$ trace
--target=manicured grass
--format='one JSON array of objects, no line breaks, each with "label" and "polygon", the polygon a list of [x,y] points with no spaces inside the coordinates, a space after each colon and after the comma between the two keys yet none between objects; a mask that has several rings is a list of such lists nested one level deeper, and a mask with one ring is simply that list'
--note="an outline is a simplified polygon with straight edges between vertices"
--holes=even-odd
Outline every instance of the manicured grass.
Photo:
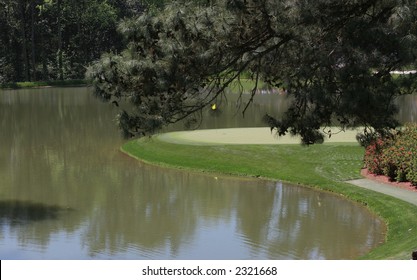
[{"label": "manicured grass", "polygon": [[55,81],[46,81],[26,82],[22,82],[10,83],[2,84],[1,83],[0,88],[5,89],[15,89],[32,88],[43,87],[54,86],[58,87],[69,86],[84,86],[88,84],[88,81],[84,80],[57,80]]},{"label": "manicured grass", "polygon": [[359,188],[350,184],[343,182],[350,179],[360,178],[360,170],[362,166],[363,148],[355,144],[329,144],[308,146],[294,145],[220,145],[206,146],[175,144],[162,141],[155,137],[129,141],[121,149],[132,156],[149,163],[177,168],[234,175],[259,177],[285,181],[339,194],[349,199],[362,203],[385,221],[388,227],[386,242],[363,257],[365,259],[410,259],[411,251],[417,248],[417,207],[389,196]]},{"label": "manicured grass", "polygon": [[[245,78],[241,78],[239,82],[237,81],[231,83],[228,88],[232,92],[240,92],[241,90],[245,93],[248,93],[252,91],[255,85],[255,81],[250,79]],[[259,89],[263,88],[267,86],[268,85],[261,81],[259,81],[258,86]]]}]

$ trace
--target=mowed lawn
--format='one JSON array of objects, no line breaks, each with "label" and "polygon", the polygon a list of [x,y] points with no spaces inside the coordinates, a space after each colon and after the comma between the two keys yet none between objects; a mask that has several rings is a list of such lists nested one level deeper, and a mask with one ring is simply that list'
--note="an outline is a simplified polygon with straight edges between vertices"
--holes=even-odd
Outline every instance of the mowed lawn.
[{"label": "mowed lawn", "polygon": [[369,259],[410,259],[412,251],[417,248],[417,207],[392,197],[360,188],[344,182],[351,179],[361,178],[360,171],[363,165],[363,157],[364,149],[356,143],[331,143],[318,145],[304,146],[297,144],[269,145],[197,145],[165,142],[157,137],[128,141],[122,148],[124,152],[144,162],[169,167],[202,172],[209,172],[242,176],[258,177],[279,180],[336,193],[367,206],[370,211],[378,215],[386,222],[388,228],[386,242],[362,258]]}]

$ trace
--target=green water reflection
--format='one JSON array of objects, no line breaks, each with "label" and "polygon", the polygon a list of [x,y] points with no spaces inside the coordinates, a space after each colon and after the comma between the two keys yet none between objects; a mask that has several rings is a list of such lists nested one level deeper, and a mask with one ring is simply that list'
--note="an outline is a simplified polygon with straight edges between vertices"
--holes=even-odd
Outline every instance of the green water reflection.
[{"label": "green water reflection", "polygon": [[[0,259],[296,259],[350,259],[365,253],[383,241],[384,225],[363,208],[333,195],[295,186],[286,186],[279,182],[233,178],[184,172],[141,164],[118,151],[123,141],[113,123],[117,108],[96,101],[88,88],[0,91]],[[249,122],[255,119],[247,116],[243,122]],[[221,124],[230,125],[226,120]],[[242,126],[256,125],[246,123]]]}]

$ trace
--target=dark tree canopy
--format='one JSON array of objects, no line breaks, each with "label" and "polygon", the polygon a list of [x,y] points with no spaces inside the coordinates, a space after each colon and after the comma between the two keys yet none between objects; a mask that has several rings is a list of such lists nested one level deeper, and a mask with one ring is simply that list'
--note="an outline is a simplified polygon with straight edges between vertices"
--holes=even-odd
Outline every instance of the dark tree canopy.
[{"label": "dark tree canopy", "polygon": [[[117,31],[117,24],[119,20],[139,14],[145,9],[143,1],[137,0],[0,0],[0,84],[24,81],[40,81],[61,79],[77,79],[84,78],[85,68],[93,61],[99,59],[103,52],[122,50],[124,46],[121,42],[122,37]],[[159,0],[146,0],[150,3],[157,2]]]},{"label": "dark tree canopy", "polygon": [[268,115],[264,120],[281,135],[288,133],[301,135],[303,143],[314,143],[324,140],[320,127],[336,125],[345,128],[360,126],[380,130],[397,126],[394,101],[397,96],[414,91],[416,75],[393,76],[390,71],[416,67],[417,43],[417,10],[416,1],[384,0],[214,0],[210,1],[176,1],[165,5],[164,9],[158,12],[153,11],[120,23],[119,30],[129,45],[120,55],[108,54],[89,68],[88,75],[94,82],[96,95],[107,101],[129,101],[129,105],[119,115],[119,124],[126,137],[151,133],[167,125],[193,116],[220,95],[224,94],[227,87],[243,75],[250,76],[254,81],[253,95],[260,80],[274,87],[284,87],[293,102],[280,120]]}]

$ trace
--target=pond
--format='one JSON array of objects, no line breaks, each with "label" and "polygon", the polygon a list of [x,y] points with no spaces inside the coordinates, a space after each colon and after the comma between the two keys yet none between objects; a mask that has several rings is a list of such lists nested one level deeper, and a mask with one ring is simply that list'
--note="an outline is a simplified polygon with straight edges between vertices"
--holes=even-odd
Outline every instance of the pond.
[{"label": "pond", "polygon": [[[334,195],[276,182],[253,179],[226,177],[166,169],[143,164],[121,153],[119,149],[123,141],[113,121],[118,109],[93,98],[89,88],[49,88],[0,92],[0,259],[352,259],[366,253],[384,240],[384,224],[363,207]],[[245,118],[229,116],[206,120],[202,127],[260,126],[256,115],[272,102],[267,100],[255,104]]]},{"label": "pond", "polygon": [[[197,127],[202,129],[223,128],[246,127],[264,127],[263,116],[267,113],[275,117],[281,117],[289,104],[289,100],[285,94],[279,94],[264,90],[262,94],[256,94],[252,103],[243,115],[242,112],[246,104],[250,99],[250,94],[244,94],[242,98],[238,98],[238,94],[229,94],[225,97],[216,99],[217,110],[213,111],[208,107],[203,113],[203,122]],[[395,101],[399,110],[396,118],[402,123],[412,122],[417,123],[417,94],[407,95],[398,97]],[[184,124],[176,124],[173,129],[180,130],[184,130]]]}]

